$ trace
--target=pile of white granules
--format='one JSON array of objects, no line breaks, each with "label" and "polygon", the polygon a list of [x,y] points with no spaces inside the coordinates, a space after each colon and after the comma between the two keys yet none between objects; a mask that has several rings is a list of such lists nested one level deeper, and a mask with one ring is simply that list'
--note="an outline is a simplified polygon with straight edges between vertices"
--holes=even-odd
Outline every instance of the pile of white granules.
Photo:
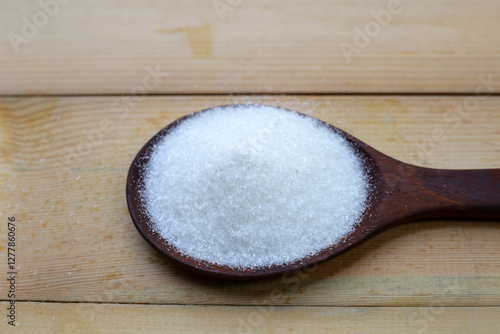
[{"label": "pile of white granules", "polygon": [[367,203],[369,183],[360,159],[349,142],[316,120],[296,113],[272,107],[252,105],[242,105],[231,107],[221,107],[197,114],[182,123],[157,143],[144,170],[145,176],[141,195],[144,206],[155,230],[171,245],[192,258],[235,268],[258,268],[294,262],[335,244],[352,231],[360,219]]}]

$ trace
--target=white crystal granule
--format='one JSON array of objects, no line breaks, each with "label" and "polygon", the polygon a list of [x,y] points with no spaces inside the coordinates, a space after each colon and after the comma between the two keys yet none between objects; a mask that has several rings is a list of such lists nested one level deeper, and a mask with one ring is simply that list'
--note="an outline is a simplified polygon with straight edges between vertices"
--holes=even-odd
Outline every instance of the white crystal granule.
[{"label": "white crystal granule", "polygon": [[351,232],[359,221],[367,203],[368,181],[361,160],[350,143],[316,119],[273,107],[249,105],[219,107],[197,114],[182,123],[156,144],[146,167],[142,198],[153,227],[168,243],[192,258],[235,268],[258,268],[294,262],[335,244]]}]

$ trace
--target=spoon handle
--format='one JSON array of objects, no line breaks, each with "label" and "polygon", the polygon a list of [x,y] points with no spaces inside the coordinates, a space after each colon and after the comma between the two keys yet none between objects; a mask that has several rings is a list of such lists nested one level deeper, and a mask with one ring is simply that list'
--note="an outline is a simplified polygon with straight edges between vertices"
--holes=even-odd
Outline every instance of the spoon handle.
[{"label": "spoon handle", "polygon": [[[454,170],[433,169],[413,166],[404,164],[411,175],[403,176],[399,173],[402,178],[394,185],[399,185],[398,194],[403,191],[407,208],[412,212],[415,219],[432,218],[449,218],[456,217],[461,218],[500,219],[500,169]],[[399,171],[404,170],[399,167]]]}]

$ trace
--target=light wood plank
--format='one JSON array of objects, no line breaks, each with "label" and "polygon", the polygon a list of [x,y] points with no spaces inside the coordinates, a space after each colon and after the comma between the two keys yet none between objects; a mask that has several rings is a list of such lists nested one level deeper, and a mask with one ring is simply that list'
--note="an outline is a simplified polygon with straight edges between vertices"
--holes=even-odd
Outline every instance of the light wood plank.
[{"label": "light wood plank", "polygon": [[[492,76],[497,83],[500,79],[500,21],[498,17],[500,2],[493,0],[417,1],[403,0],[385,27],[375,26],[371,38],[357,41],[356,26],[364,31],[367,24],[377,24],[371,13],[388,10],[388,0],[378,0],[369,2],[345,0],[242,1],[220,19],[211,1],[153,1],[107,0],[71,1],[59,7],[44,25],[43,11],[37,1],[3,1],[0,16],[0,94],[130,94],[136,85],[141,85],[149,67],[158,67],[165,75],[156,87],[152,81],[147,93],[171,93],[368,92],[474,92],[480,76]],[[357,48],[349,64],[340,46],[343,42]],[[39,20],[40,27],[24,34],[25,19],[33,23],[33,15]],[[14,38],[25,38],[22,44],[8,42]]]},{"label": "light wood plank", "polygon": [[[213,105],[242,102],[266,103],[308,113],[337,125],[382,151],[405,161],[415,160],[420,144],[428,144],[434,130],[440,128],[447,137],[446,141],[438,142],[418,161],[420,165],[442,168],[500,168],[499,154],[500,96],[482,100],[478,109],[456,124],[443,119],[449,108],[464,101],[467,97],[287,96],[222,96],[198,97],[173,96],[169,97],[149,97],[137,104],[124,119],[110,109],[115,97],[61,98],[0,98],[1,129],[0,192],[2,206],[0,217],[16,216],[18,222],[19,300],[30,300],[196,304],[270,305],[397,306],[498,306],[500,299],[500,228],[499,222],[452,221],[435,221],[403,226],[384,233],[362,246],[303,275],[255,282],[222,282],[194,275],[164,259],[144,242],[132,224],[126,206],[124,190],[128,166],[141,146],[162,127],[180,116]],[[91,151],[73,164],[65,148],[73,150],[86,143],[85,130],[92,134],[106,118],[116,127],[104,134],[101,143],[93,145]],[[0,244],[5,244],[6,233],[3,223],[0,230]],[[53,169],[55,162],[64,166],[59,173]],[[0,280],[0,289],[5,292],[6,280]],[[5,263],[5,253],[0,251],[0,262]]]},{"label": "light wood plank", "polygon": [[[166,333],[288,333],[292,332],[305,333],[330,333],[338,331],[344,333],[393,333],[397,334],[416,333],[469,333],[496,334],[500,325],[500,308],[374,308],[298,307],[271,307],[171,306],[100,304],[28,303],[17,303],[19,324],[15,329],[3,322],[0,325],[3,333],[55,333]],[[5,319],[5,309],[6,303],[2,303],[2,319]]]}]

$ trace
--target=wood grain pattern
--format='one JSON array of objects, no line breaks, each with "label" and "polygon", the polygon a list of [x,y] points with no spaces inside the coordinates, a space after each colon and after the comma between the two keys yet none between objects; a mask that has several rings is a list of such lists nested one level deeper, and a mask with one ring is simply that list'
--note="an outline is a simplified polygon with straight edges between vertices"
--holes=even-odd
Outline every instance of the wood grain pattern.
[{"label": "wood grain pattern", "polygon": [[[336,125],[390,156],[424,166],[440,168],[500,168],[499,153],[500,96],[482,100],[478,109],[466,117],[450,120],[449,108],[464,101],[465,97],[329,96],[200,96],[147,97],[135,105],[128,114],[112,111],[115,97],[43,98],[0,98],[0,153],[1,218],[14,215],[18,220],[19,300],[30,300],[181,304],[364,306],[500,306],[500,227],[498,222],[452,221],[434,221],[399,227],[380,235],[358,248],[303,275],[278,278],[259,282],[231,283],[203,278],[189,273],[153,251],[135,230],[127,211],[125,197],[125,180],[129,165],[141,146],[162,127],[182,115],[214,105],[242,102],[265,103],[304,112]],[[447,138],[437,142],[432,140],[434,129],[441,129]],[[5,292],[6,283],[0,279],[0,289]],[[6,244],[3,231],[0,235],[0,244]],[[94,130],[108,128],[101,136]],[[5,253],[0,252],[0,263],[5,261]],[[71,156],[80,151],[80,158]],[[101,126],[109,119],[108,127]]]},{"label": "wood grain pattern", "polygon": [[[378,24],[371,12],[388,11],[388,1],[378,0],[369,2],[344,0],[330,1],[243,1],[233,7],[220,18],[211,1],[165,1],[145,0],[140,2],[120,0],[72,2],[60,6],[46,22],[38,18],[40,27],[26,28],[42,10],[37,1],[3,1],[0,16],[0,95],[34,94],[132,94],[136,86],[141,84],[148,74],[147,67],[158,68],[162,74],[157,83],[151,81],[147,93],[189,94],[198,93],[337,93],[368,92],[373,93],[474,92],[481,76],[492,76],[493,81],[500,81],[500,22],[498,18],[500,3],[494,0],[418,1],[403,0],[396,11]],[[341,48],[342,42],[356,49],[348,62]],[[373,31],[362,37],[355,30],[367,31]]]},{"label": "wood grain pattern", "polygon": [[[17,328],[5,328],[4,333],[35,333],[39,334],[84,333],[258,333],[271,333],[309,332],[313,327],[315,333],[330,333],[334,332],[371,334],[372,333],[469,333],[496,334],[500,323],[500,307],[470,308],[443,308],[439,307],[417,308],[362,308],[352,307],[348,308],[330,307],[272,307],[184,306],[152,305],[135,305],[63,303],[23,303],[18,303],[19,311],[31,315],[20,321]],[[3,315],[6,304],[1,302]]]},{"label": "wood grain pattern", "polygon": [[[0,1],[0,139],[0,220],[14,215],[18,221],[17,268],[18,328],[6,325],[6,302],[1,302],[1,333],[122,333],[126,332],[261,333],[315,332],[370,333],[497,333],[500,326],[500,228],[498,222],[440,220],[398,227],[381,234],[360,247],[309,272],[257,282],[230,283],[195,276],[154,252],[135,230],[125,204],[125,181],[128,167],[140,147],[162,127],[181,116],[205,108],[228,103],[263,103],[300,111],[330,122],[384,153],[411,164],[436,168],[500,168],[500,19],[500,1],[490,0],[417,1],[401,0],[401,11],[392,15],[387,25],[364,40],[354,30],[376,23],[372,13],[387,10],[388,0],[327,0],[227,1],[232,7],[220,17],[210,1],[105,0],[71,1],[57,7],[38,28],[25,30],[35,16],[44,20],[39,0]],[[283,93],[381,93],[387,95],[263,96],[228,96],[232,93],[278,94]],[[348,63],[340,47],[342,42],[358,48]],[[8,97],[20,95],[118,95],[95,97]],[[470,94],[462,96],[388,95],[394,93]],[[0,274],[0,300],[5,300],[7,283]],[[0,224],[0,247],[6,247],[5,223]],[[6,251],[0,251],[0,263],[6,263]],[[476,92],[498,96],[476,98]],[[12,38],[25,38],[13,48]],[[141,93],[171,95],[142,97]],[[220,94],[200,97],[192,94]]]}]

